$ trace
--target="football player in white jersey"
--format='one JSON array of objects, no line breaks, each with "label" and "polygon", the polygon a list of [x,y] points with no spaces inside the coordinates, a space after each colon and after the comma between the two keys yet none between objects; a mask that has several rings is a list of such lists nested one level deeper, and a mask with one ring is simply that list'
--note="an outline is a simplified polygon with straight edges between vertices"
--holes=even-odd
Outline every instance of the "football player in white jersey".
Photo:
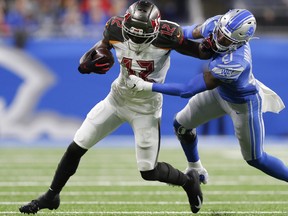
[{"label": "football player in white jersey", "polygon": [[131,75],[128,86],[139,92],[159,92],[170,95],[179,96],[185,98],[191,98],[188,103],[176,116],[174,122],[174,129],[185,153],[188,163],[188,170],[192,169],[196,169],[203,178],[202,181],[206,184],[208,177],[208,173],[201,163],[197,148],[197,138],[196,127],[210,120],[227,114],[231,117],[234,126],[235,134],[238,139],[244,160],[250,165],[279,180],[288,181],[288,167],[279,159],[266,153],[263,147],[265,133],[264,128],[263,113],[267,111],[278,113],[285,107],[281,99],[278,95],[255,78],[252,71],[252,61],[249,41],[254,35],[256,28],[256,20],[254,16],[250,11],[243,9],[233,9],[222,15],[212,17],[202,24],[183,27],[185,37],[191,39],[206,38],[206,44],[212,48],[215,52],[209,64],[209,71],[198,75],[193,78],[186,84],[168,83],[164,84],[144,82],[141,78]]},{"label": "football player in white jersey", "polygon": [[81,158],[89,149],[124,123],[128,122],[131,126],[135,135],[137,165],[143,179],[150,181],[158,181],[183,187],[187,195],[192,213],[197,213],[200,209],[203,200],[198,173],[194,170],[185,174],[166,163],[157,161],[160,145],[160,123],[162,104],[162,94],[154,92],[136,92],[127,87],[126,83],[130,75],[136,75],[149,82],[163,83],[170,64],[170,53],[172,49],[181,53],[203,59],[211,58],[211,52],[203,47],[200,43],[193,42],[184,38],[182,28],[175,23],[160,19],[160,12],[155,5],[147,1],[140,0],[130,6],[125,15],[112,17],[107,23],[104,32],[104,38],[100,41],[80,59],[79,71],[84,74],[95,73],[105,74],[113,64],[109,56],[96,56],[104,50],[114,48],[120,67],[120,73],[111,86],[111,90],[107,97],[94,106],[88,114],[82,125],[76,133],[73,142],[69,145],[58,166],[49,190],[38,198],[19,208],[20,212],[27,213],[36,213],[40,210],[46,208],[51,210],[59,208],[60,202],[59,194],[69,178],[75,173]]}]

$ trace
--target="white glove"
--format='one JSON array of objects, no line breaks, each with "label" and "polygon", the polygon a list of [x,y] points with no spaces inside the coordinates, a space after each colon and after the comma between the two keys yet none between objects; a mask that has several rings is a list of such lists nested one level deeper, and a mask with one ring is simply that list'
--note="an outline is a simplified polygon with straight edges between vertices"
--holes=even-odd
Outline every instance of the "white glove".
[{"label": "white glove", "polygon": [[141,79],[141,78],[134,75],[129,75],[129,78],[128,78],[126,83],[127,87],[134,91],[152,91],[152,87],[153,83],[148,82]]}]

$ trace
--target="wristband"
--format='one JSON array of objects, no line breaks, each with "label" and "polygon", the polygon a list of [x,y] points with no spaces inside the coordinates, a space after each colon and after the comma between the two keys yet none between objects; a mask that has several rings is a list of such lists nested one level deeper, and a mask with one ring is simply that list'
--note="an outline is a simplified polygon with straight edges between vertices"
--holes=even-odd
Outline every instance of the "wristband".
[{"label": "wristband", "polygon": [[143,90],[146,91],[152,92],[153,83],[148,82],[144,81],[146,82],[143,82]]}]

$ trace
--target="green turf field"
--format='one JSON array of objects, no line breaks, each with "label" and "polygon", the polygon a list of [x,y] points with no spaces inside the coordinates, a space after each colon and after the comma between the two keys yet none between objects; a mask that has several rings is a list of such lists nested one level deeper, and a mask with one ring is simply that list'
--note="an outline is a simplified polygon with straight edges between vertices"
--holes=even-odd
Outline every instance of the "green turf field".
[{"label": "green turf field", "polygon": [[[77,215],[82,216],[97,215],[130,215],[134,216],[147,215],[193,215],[189,209],[187,198],[183,190],[179,187],[174,187],[155,182],[146,182],[141,179],[136,167],[134,149],[130,148],[100,148],[96,146],[84,156],[76,174],[70,180],[61,194],[61,206],[55,211],[41,210],[38,215]],[[210,173],[210,181],[208,185],[203,185],[204,201],[203,206],[198,215],[212,215],[216,216],[239,215],[249,216],[254,215],[288,215],[288,187],[287,183],[271,178],[248,166],[241,158],[238,148],[233,148],[220,152],[223,147],[205,147],[200,149],[203,163]],[[0,173],[0,215],[21,215],[18,211],[19,206],[37,197],[48,188],[58,162],[66,148],[0,148],[1,153],[0,162],[1,166]],[[169,162],[181,170],[185,170],[185,160],[181,149],[170,148],[161,150],[159,161],[165,161]],[[269,146],[266,151],[287,161],[288,148]]]}]

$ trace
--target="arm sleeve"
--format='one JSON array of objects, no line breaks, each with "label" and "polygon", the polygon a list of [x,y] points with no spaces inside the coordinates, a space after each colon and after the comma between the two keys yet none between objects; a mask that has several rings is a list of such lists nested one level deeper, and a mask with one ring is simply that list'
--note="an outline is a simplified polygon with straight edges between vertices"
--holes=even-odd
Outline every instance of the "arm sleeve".
[{"label": "arm sleeve", "polygon": [[179,96],[183,98],[188,98],[206,90],[207,90],[207,88],[206,83],[205,83],[203,74],[201,73],[196,76],[192,79],[186,84],[174,83],[167,83],[161,84],[157,83],[153,83],[152,90],[154,92],[158,92],[169,95],[175,96]]},{"label": "arm sleeve", "polygon": [[216,26],[218,21],[221,17],[221,15],[218,15],[207,19],[201,26],[201,33],[204,38],[208,37],[213,31],[215,27]]},{"label": "arm sleeve", "polygon": [[196,38],[194,38],[192,33],[194,29],[198,26],[198,24],[194,24],[190,26],[185,26],[182,28],[184,37],[186,39],[190,39],[192,40]]}]

